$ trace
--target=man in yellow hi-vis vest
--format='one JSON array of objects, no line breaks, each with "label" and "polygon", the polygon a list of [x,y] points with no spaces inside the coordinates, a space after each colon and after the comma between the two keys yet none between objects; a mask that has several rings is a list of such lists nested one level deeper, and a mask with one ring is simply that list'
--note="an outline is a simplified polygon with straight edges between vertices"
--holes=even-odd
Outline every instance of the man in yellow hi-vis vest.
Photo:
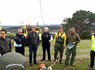
[{"label": "man in yellow hi-vis vest", "polygon": [[63,27],[60,25],[58,28],[58,33],[56,33],[54,39],[53,43],[54,47],[54,61],[56,61],[58,53],[59,52],[60,53],[60,57],[59,61],[62,65],[62,59],[64,50],[66,46],[66,35],[64,31],[63,32]]},{"label": "man in yellow hi-vis vest", "polygon": [[93,68],[94,64],[95,52],[95,29],[93,29],[92,38],[91,39],[92,41],[90,54],[90,70],[95,70]]}]

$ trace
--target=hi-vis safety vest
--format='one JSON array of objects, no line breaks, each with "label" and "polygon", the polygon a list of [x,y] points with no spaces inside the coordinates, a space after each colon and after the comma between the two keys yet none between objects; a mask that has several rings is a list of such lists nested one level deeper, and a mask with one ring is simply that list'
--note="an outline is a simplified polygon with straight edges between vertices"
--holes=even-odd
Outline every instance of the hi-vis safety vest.
[{"label": "hi-vis safety vest", "polygon": [[95,39],[94,35],[92,35],[92,39],[91,50],[95,52]]}]

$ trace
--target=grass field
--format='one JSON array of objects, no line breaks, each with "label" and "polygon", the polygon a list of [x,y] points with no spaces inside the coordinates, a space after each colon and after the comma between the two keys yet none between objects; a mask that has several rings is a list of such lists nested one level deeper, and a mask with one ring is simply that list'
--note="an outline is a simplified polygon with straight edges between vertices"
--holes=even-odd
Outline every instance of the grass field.
[{"label": "grass field", "polygon": [[[54,70],[88,70],[88,66],[90,61],[90,53],[89,55],[90,51],[91,40],[81,40],[81,41],[77,46],[77,55],[76,55],[74,67],[72,67],[69,65],[65,67],[64,66],[65,56],[66,58],[65,54],[65,50],[64,53],[63,58],[63,62],[61,65],[58,61],[52,68]],[[42,57],[42,50],[41,43],[39,47],[38,46],[37,57],[37,61],[39,64],[44,63],[48,66],[47,67],[51,65],[53,63],[53,59],[55,58],[53,58],[54,54],[54,47],[51,46],[51,53],[52,61],[50,62],[46,60],[47,61],[40,61]],[[27,69],[25,70],[38,70],[39,65],[37,65],[29,66],[29,64],[28,60],[29,62],[28,57],[29,55],[28,48],[27,46],[25,49],[25,54],[27,61]]]}]

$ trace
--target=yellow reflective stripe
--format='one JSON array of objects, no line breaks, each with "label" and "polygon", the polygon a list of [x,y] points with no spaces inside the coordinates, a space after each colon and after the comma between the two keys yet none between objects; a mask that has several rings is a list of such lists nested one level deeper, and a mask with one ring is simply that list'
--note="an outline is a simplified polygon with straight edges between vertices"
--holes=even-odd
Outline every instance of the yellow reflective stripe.
[{"label": "yellow reflective stripe", "polygon": [[95,51],[95,39],[94,35],[92,35],[92,39],[91,50],[94,51]]},{"label": "yellow reflective stripe", "polygon": [[95,40],[95,38],[93,34],[92,36],[92,40]]},{"label": "yellow reflective stripe", "polygon": [[91,50],[94,51],[95,51],[95,47],[91,47]]},{"label": "yellow reflective stripe", "polygon": [[95,44],[90,45],[93,47],[95,47]]}]

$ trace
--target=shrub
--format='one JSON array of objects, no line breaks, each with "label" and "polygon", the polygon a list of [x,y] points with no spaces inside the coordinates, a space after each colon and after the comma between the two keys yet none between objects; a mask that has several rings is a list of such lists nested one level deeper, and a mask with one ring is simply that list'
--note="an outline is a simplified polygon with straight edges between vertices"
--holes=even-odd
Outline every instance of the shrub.
[{"label": "shrub", "polygon": [[8,32],[6,37],[12,39],[14,38],[14,34],[9,32]]},{"label": "shrub", "polygon": [[82,37],[80,38],[85,39],[90,39],[91,37],[91,36],[90,32],[86,31],[88,32],[83,32]]}]

